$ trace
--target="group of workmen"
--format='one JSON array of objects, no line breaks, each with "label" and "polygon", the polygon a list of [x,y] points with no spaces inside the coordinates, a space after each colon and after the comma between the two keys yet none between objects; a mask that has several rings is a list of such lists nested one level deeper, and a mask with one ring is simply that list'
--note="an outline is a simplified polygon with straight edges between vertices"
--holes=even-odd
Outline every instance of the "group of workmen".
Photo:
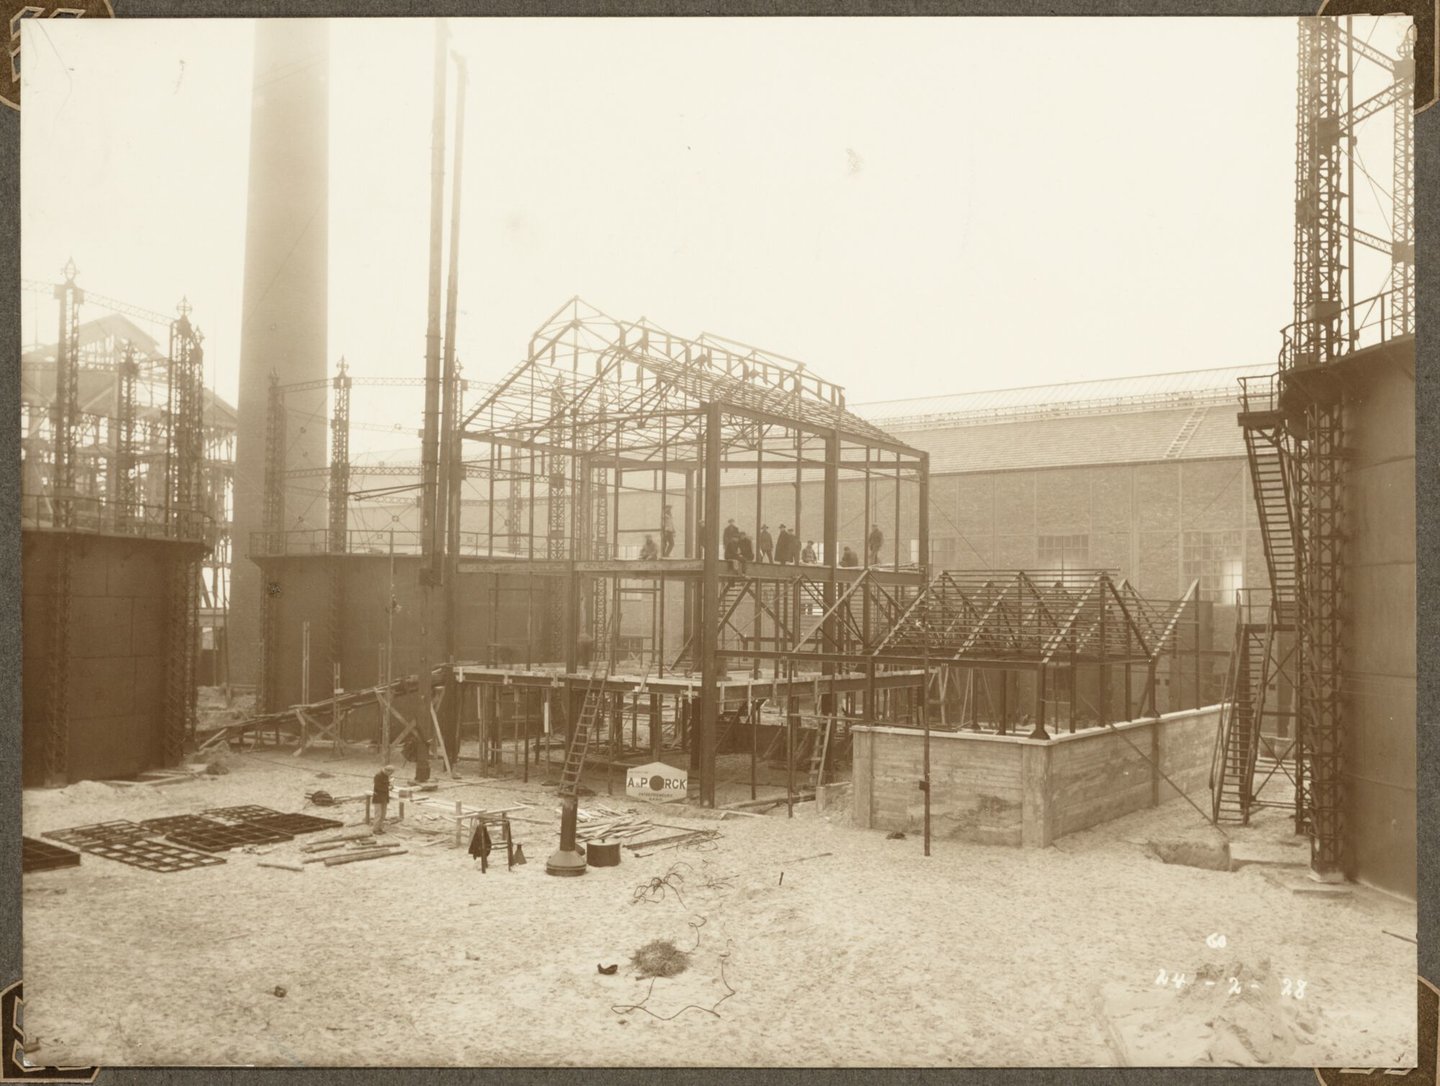
[{"label": "group of workmen", "polygon": [[[721,535],[722,559],[742,569],[751,561],[785,564],[817,564],[819,560],[815,540],[808,540],[801,547],[798,535],[782,523],[776,536],[772,537],[768,524],[760,524],[755,540],[730,518]],[[647,534],[639,554],[640,560],[652,560],[671,557],[675,542],[675,528],[671,506],[665,505],[662,512],[661,543],[657,545],[652,535]],[[884,536],[878,525],[873,524],[865,540],[866,566],[878,565]],[[838,564],[842,567],[858,567],[861,563],[852,548],[847,545],[843,547]],[[704,521],[697,525],[700,544],[700,554],[704,553],[706,535]]]}]

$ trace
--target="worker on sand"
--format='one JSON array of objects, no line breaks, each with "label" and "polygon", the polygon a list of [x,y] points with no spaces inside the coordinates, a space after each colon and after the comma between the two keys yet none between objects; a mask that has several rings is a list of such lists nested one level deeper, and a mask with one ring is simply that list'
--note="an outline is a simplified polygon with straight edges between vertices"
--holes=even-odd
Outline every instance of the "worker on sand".
[{"label": "worker on sand", "polygon": [[390,792],[390,783],[394,770],[392,765],[386,764],[375,776],[373,782],[372,804],[374,811],[373,833],[379,835],[384,833],[384,823],[387,811]]}]

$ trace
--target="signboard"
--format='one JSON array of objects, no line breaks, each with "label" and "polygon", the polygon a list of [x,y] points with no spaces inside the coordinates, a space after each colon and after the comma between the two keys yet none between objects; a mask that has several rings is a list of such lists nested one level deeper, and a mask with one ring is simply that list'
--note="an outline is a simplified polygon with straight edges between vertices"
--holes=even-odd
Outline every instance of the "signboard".
[{"label": "signboard", "polygon": [[688,772],[660,762],[656,762],[631,768],[627,774],[626,785],[626,795],[638,798],[658,800],[685,799],[688,792]]}]

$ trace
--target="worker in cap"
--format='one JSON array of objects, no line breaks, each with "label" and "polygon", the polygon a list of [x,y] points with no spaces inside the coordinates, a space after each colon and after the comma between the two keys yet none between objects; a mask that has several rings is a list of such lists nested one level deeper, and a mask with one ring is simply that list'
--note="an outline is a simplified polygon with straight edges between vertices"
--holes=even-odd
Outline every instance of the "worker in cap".
[{"label": "worker in cap", "polygon": [[390,793],[390,784],[394,771],[393,765],[387,764],[375,775],[373,783],[372,804],[374,811],[373,833],[379,835],[384,833],[384,823],[387,811]]}]

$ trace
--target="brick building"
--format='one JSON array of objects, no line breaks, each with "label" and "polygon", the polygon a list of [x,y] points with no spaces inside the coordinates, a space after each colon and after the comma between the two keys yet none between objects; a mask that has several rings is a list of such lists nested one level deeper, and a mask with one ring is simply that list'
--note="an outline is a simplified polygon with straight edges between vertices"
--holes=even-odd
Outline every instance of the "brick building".
[{"label": "brick building", "polygon": [[[855,410],[901,440],[930,453],[932,565],[942,568],[1049,569],[1115,569],[1146,595],[1175,598],[1198,578],[1203,599],[1227,606],[1237,588],[1266,586],[1266,568],[1241,431],[1237,424],[1239,377],[1259,371],[1256,366],[1071,383],[866,404]],[[915,550],[914,540],[901,540],[903,558]]]}]

